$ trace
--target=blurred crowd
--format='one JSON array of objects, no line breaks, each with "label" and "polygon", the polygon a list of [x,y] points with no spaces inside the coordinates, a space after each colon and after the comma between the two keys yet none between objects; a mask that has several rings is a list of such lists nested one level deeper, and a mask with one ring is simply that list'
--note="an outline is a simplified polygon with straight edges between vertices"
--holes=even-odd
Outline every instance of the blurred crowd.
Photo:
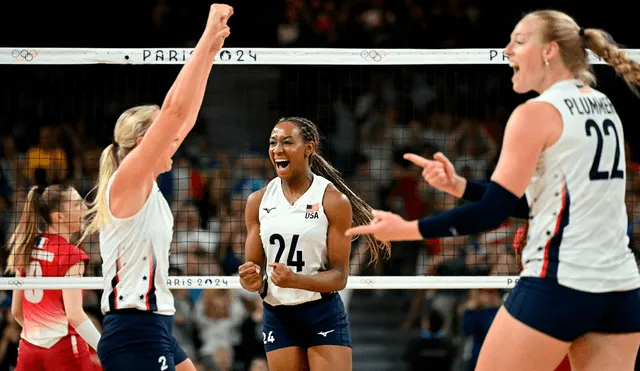
[{"label": "blurred crowd", "polygon": [[[420,176],[421,169],[407,163],[401,156],[408,151],[429,157],[440,150],[448,156],[459,173],[468,178],[487,180],[496,162],[508,109],[504,106],[475,110],[475,114],[461,114],[455,101],[438,110],[428,103],[445,94],[442,84],[432,89],[419,81],[407,92],[381,74],[372,74],[358,90],[332,98],[330,107],[313,117],[315,121],[330,116],[331,125],[320,125],[326,137],[326,156],[342,171],[349,185],[373,207],[393,211],[411,220],[455,207],[461,202],[428,186]],[[242,262],[245,238],[244,205],[249,194],[262,188],[276,175],[263,146],[232,150],[214,147],[206,132],[189,136],[175,157],[172,171],[159,176],[158,183],[174,214],[175,226],[170,260],[172,275],[234,275]],[[311,46],[328,47],[387,47],[448,48],[470,45],[490,30],[483,22],[484,6],[481,1],[444,0],[430,1],[286,0],[273,25],[274,46],[287,47]],[[0,143],[0,243],[4,246],[19,217],[29,186],[68,182],[90,201],[98,173],[98,160],[106,142],[95,136],[89,116],[70,120],[42,122],[25,128],[5,131]],[[199,364],[199,370],[266,370],[261,329],[262,307],[260,299],[241,290],[189,290],[174,290],[176,300],[175,335],[183,349]],[[351,275],[517,275],[519,271],[512,245],[520,221],[510,220],[497,229],[480,235],[395,244],[391,258],[371,267],[361,243],[354,242]],[[410,364],[427,339],[447,339],[446,347],[468,349],[453,352],[464,359],[462,369],[471,369],[489,325],[504,297],[498,290],[416,290],[402,328],[422,330],[421,338],[411,343],[406,356]],[[154,0],[148,5],[147,33],[190,44],[172,27],[190,16],[195,6],[189,2]],[[627,144],[627,193],[631,247],[637,253],[640,230],[640,165],[632,160],[631,146]],[[9,370],[15,362],[19,328],[8,312],[10,292],[0,292],[4,328],[0,341],[0,370]],[[91,258],[88,275],[101,277],[99,243],[94,235],[81,246]],[[85,291],[85,307],[99,321],[99,291]],[[438,38],[427,37],[437,29]],[[6,250],[0,256],[6,262]]]}]

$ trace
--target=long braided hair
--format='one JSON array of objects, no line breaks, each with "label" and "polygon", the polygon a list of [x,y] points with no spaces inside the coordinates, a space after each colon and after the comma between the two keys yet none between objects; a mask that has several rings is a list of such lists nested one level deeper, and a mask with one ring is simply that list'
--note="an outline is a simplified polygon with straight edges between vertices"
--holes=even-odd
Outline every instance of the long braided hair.
[{"label": "long braided hair", "polygon": [[[312,172],[327,179],[333,183],[336,188],[348,198],[351,204],[353,212],[352,225],[356,226],[367,225],[373,220],[372,208],[359,196],[349,188],[342,178],[340,172],[321,156],[319,152],[320,140],[320,135],[314,123],[306,118],[298,117],[286,117],[279,120],[277,124],[285,122],[289,122],[294,124],[298,127],[305,142],[316,142],[316,154],[309,157],[310,165]],[[368,248],[371,257],[370,262],[375,263],[379,258],[380,254],[379,250],[383,250],[387,259],[390,255],[391,244],[387,241],[378,241],[371,235],[366,236]]]}]

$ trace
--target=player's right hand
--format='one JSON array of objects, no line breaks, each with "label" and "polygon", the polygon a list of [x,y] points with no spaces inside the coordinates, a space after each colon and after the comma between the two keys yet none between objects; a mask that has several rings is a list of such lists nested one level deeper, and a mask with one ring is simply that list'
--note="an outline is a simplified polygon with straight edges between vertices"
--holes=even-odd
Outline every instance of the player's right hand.
[{"label": "player's right hand", "polygon": [[424,179],[428,182],[430,186],[439,190],[453,195],[460,198],[464,190],[459,189],[461,179],[456,173],[453,165],[446,156],[439,152],[434,155],[434,160],[430,160],[415,154],[408,153],[403,156],[405,160],[407,160],[423,168],[422,175]]},{"label": "player's right hand", "polygon": [[262,286],[262,280],[261,267],[258,265],[250,261],[248,261],[241,265],[238,270],[241,283],[244,288],[250,291],[259,291]]},{"label": "player's right hand", "polygon": [[224,4],[211,4],[210,10],[205,32],[204,33],[213,37],[213,48],[217,51],[222,48],[224,41],[230,34],[230,29],[227,25],[227,21],[233,14],[233,9],[231,6]]}]

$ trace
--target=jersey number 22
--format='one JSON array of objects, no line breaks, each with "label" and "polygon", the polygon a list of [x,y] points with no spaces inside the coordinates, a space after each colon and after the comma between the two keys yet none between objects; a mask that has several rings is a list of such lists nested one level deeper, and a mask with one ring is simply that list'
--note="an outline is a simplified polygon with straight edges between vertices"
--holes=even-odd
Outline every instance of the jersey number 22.
[{"label": "jersey number 22", "polygon": [[594,158],[589,174],[590,180],[604,180],[617,178],[622,179],[624,178],[624,174],[623,170],[618,170],[621,155],[620,142],[617,131],[614,124],[611,120],[607,119],[604,120],[602,125],[605,137],[613,134],[616,143],[615,156],[613,163],[611,172],[599,170],[603,147],[604,138],[603,133],[597,123],[594,120],[590,119],[585,122],[585,130],[588,137],[592,136],[592,128],[595,133],[597,140],[596,152]]},{"label": "jersey number 22", "polygon": [[[296,272],[301,272],[303,267],[306,266],[302,256],[302,251],[296,251],[297,244],[299,239],[299,235],[293,235],[291,243],[288,254],[287,261],[286,265],[292,267],[296,267]],[[272,245],[278,243],[278,249],[275,260],[276,263],[279,263],[282,256],[284,252],[285,246],[285,241],[282,235],[278,234],[271,235],[269,240]],[[295,253],[295,259],[293,258]]]}]

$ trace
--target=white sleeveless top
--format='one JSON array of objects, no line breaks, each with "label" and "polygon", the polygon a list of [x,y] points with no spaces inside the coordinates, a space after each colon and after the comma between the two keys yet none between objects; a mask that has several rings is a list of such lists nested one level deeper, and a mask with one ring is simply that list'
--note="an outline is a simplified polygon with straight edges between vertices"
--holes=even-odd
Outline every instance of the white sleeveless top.
[{"label": "white sleeveless top", "polygon": [[[101,230],[99,235],[104,287],[101,302],[102,313],[123,309],[135,309],[165,315],[173,315],[175,311],[173,296],[167,285],[169,277],[169,254],[173,231],[173,216],[166,200],[155,182],[153,188],[141,210],[136,214],[127,218],[116,218],[109,212],[111,219]],[[115,172],[107,185],[107,205],[109,205],[111,185],[115,177]]]},{"label": "white sleeveless top", "polygon": [[546,277],[573,289],[596,293],[640,288],[640,275],[637,264],[629,247],[627,211],[625,202],[626,168],[623,127],[613,105],[606,95],[575,80],[557,82],[532,101],[544,101],[554,106],[561,114],[563,122],[563,131],[558,141],[542,153],[535,172],[525,193],[530,205],[530,223],[528,240],[522,254],[523,269],[522,276]]},{"label": "white sleeveless top", "polygon": [[[268,278],[272,271],[268,264],[276,262],[285,264],[297,274],[312,275],[326,269],[328,262],[327,235],[329,222],[324,212],[323,201],[326,188],[330,183],[327,179],[314,174],[310,188],[292,205],[286,200],[283,193],[281,179],[276,177],[268,184],[260,205],[259,215],[260,227],[260,234],[266,259],[266,273]],[[281,305],[295,305],[320,299],[322,294],[298,289],[276,287],[269,277],[264,302],[274,306]]]}]

